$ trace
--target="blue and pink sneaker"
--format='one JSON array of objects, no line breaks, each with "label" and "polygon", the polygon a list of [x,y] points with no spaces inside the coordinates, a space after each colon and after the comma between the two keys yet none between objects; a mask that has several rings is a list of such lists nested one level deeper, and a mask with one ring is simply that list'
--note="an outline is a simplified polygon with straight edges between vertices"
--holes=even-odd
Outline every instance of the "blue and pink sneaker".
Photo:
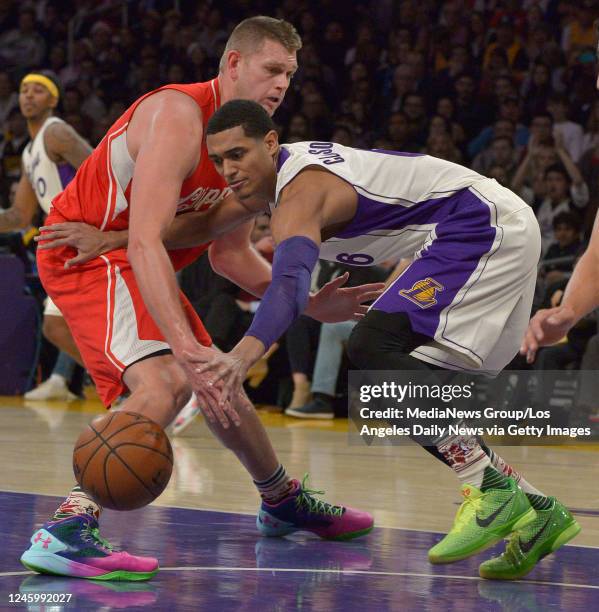
[{"label": "blue and pink sneaker", "polygon": [[348,540],[365,535],[373,529],[374,520],[371,514],[342,506],[335,506],[321,500],[315,499],[313,495],[323,495],[324,491],[309,490],[306,486],[307,474],[301,483],[293,479],[294,490],[286,497],[275,505],[263,501],[256,522],[258,529],[263,536],[273,537],[282,536],[299,531],[309,531],[324,539],[337,540]]},{"label": "blue and pink sneaker", "polygon": [[63,519],[46,523],[32,535],[30,548],[23,553],[21,561],[25,567],[38,573],[101,580],[124,580],[133,581],[148,580],[158,572],[158,562],[155,558],[132,556],[125,552],[115,551],[107,541],[100,537],[97,520],[89,515],[74,515]]}]

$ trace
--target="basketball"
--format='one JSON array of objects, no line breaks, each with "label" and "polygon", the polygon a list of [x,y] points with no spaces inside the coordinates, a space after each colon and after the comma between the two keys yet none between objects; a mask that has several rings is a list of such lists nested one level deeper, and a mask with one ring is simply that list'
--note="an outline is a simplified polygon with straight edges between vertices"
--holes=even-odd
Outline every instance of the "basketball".
[{"label": "basketball", "polygon": [[117,411],[106,414],[93,420],[78,437],[73,454],[73,470],[78,483],[101,506],[117,510],[132,510],[149,504],[161,494],[169,482],[173,465],[173,455],[171,445],[164,431],[157,423],[139,414]]}]

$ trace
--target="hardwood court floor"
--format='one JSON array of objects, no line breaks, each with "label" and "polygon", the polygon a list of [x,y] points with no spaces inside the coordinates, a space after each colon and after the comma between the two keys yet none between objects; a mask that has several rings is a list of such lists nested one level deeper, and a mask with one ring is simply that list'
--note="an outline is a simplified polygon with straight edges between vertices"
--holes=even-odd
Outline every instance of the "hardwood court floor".
[{"label": "hardwood court floor", "polygon": [[[21,569],[17,559],[34,527],[42,522],[73,484],[71,449],[84,424],[103,409],[98,401],[26,403],[20,398],[0,398],[0,530],[5,552],[0,568],[0,610],[6,602],[6,592],[39,592],[44,589],[78,588],[79,603],[75,609],[92,609],[142,605],[150,609],[194,609],[193,596],[203,609],[285,610],[290,609],[331,610],[335,609],[396,610],[429,609],[530,609],[599,607],[599,453],[589,449],[504,447],[496,449],[542,491],[556,495],[572,509],[584,530],[571,544],[545,560],[525,581],[505,585],[477,579],[477,566],[489,553],[451,566],[433,567],[426,562],[426,550],[450,527],[459,501],[459,488],[453,474],[418,447],[365,447],[349,445],[345,422],[296,421],[273,413],[261,413],[280,459],[290,474],[300,478],[309,471],[313,488],[326,489],[326,499],[373,511],[377,527],[373,534],[348,545],[302,539],[266,540],[258,537],[252,525],[259,500],[247,475],[231,453],[220,446],[200,419],[173,442],[176,466],[168,489],[154,505],[132,513],[107,513],[103,521],[104,535],[130,547],[133,552],[156,554],[165,568],[148,587],[101,586],[36,578]],[[225,597],[231,579],[240,580],[249,593],[242,607],[243,595],[235,588]],[[526,607],[508,608],[515,597],[526,603]],[[347,589],[347,597],[334,594]]]}]

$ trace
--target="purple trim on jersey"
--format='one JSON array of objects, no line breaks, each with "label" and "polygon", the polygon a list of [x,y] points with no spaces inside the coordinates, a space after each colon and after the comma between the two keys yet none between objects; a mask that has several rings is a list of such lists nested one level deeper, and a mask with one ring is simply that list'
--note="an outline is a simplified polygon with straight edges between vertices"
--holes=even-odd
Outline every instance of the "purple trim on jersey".
[{"label": "purple trim on jersey", "polygon": [[60,179],[63,189],[67,186],[70,181],[75,177],[76,171],[71,165],[67,163],[57,164],[57,167]]},{"label": "purple trim on jersey", "polygon": [[415,157],[424,156],[427,154],[422,153],[402,152],[398,151],[394,151],[379,149],[371,149],[372,152],[390,155],[406,157]]},{"label": "purple trim on jersey", "polygon": [[444,336],[447,317],[443,317],[443,325],[439,328],[442,311],[449,306],[449,310],[457,305],[453,303],[459,291],[470,281],[470,286],[477,281],[472,276],[482,259],[485,263],[496,249],[492,250],[498,229],[491,224],[491,209],[489,204],[475,196],[470,190],[460,191],[458,200],[461,205],[435,227],[436,238],[431,245],[424,249],[421,256],[396,280],[374,304],[372,308],[390,313],[403,312],[408,314],[414,331],[434,338],[438,330],[442,338],[480,358],[468,347],[463,347]]},{"label": "purple trim on jersey", "polygon": [[464,194],[469,192],[464,189],[450,196],[435,198],[416,203],[409,207],[402,206],[397,204],[387,204],[358,194],[358,204],[356,212],[352,220],[335,238],[350,238],[362,235],[378,229],[400,229],[408,225],[421,225],[441,222],[464,205]]},{"label": "purple trim on jersey", "polygon": [[284,164],[290,156],[290,153],[285,148],[281,147],[279,151],[277,162],[277,174],[281,169]]}]

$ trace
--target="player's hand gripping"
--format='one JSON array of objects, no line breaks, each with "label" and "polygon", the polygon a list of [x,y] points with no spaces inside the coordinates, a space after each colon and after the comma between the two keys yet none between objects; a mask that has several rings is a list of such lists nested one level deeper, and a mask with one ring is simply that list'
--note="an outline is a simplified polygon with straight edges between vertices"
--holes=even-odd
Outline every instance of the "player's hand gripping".
[{"label": "player's hand gripping", "polygon": [[526,356],[527,363],[533,363],[535,359],[539,347],[551,345],[562,339],[576,322],[576,317],[574,312],[569,306],[560,306],[555,308],[539,310],[530,321],[520,351],[521,354]]},{"label": "player's hand gripping", "polygon": [[40,228],[40,235],[35,237],[39,249],[44,250],[67,246],[77,249],[78,252],[76,256],[66,261],[64,267],[68,268],[82,264],[116,247],[111,241],[112,232],[104,232],[93,226],[80,222],[63,222]]},{"label": "player's hand gripping", "polygon": [[199,345],[196,349],[186,349],[177,359],[182,366],[198,398],[198,404],[206,418],[213,423],[219,422],[222,427],[226,429],[232,423],[238,427],[241,423],[241,417],[234,406],[240,407],[246,410],[254,409],[241,386],[245,377],[241,381],[238,392],[234,394],[229,393],[226,380],[215,371],[211,366],[216,363],[220,364],[229,355],[212,348],[203,347]]},{"label": "player's hand gripping", "polygon": [[381,295],[385,287],[385,283],[373,283],[347,288],[341,286],[349,279],[349,274],[346,272],[340,276],[330,281],[316,293],[310,296],[310,300],[305,314],[323,323],[332,323],[350,320],[358,320],[364,316],[368,310],[368,306],[362,304],[374,300]]}]

